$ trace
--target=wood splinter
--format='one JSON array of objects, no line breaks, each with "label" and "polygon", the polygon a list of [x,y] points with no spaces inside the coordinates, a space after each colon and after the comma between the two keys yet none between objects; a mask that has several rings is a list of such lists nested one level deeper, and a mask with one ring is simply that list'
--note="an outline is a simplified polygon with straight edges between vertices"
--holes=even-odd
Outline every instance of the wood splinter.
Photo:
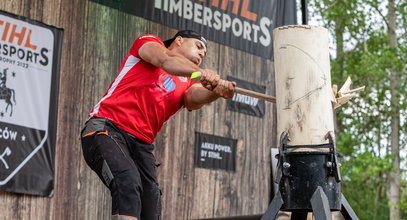
[{"label": "wood splinter", "polygon": [[355,96],[355,93],[358,92],[364,91],[365,87],[365,86],[360,87],[351,90],[350,87],[352,83],[352,81],[350,77],[348,77],[344,84],[338,92],[337,89],[337,85],[334,84],[332,87],[333,97],[334,97],[332,101],[333,107],[335,109],[346,103]]}]

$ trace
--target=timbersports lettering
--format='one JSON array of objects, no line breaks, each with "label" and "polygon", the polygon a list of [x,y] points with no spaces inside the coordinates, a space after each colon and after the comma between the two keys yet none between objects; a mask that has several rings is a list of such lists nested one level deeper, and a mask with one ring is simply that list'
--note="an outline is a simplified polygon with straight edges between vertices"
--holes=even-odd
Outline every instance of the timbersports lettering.
[{"label": "timbersports lettering", "polygon": [[6,21],[0,20],[0,54],[7,57],[17,59],[35,64],[39,63],[44,66],[48,65],[49,61],[48,54],[49,50],[47,48],[43,48],[39,49],[38,46],[31,42],[31,37],[33,32],[34,31],[26,27],[22,27],[11,23]]},{"label": "timbersports lettering", "polygon": [[[200,3],[194,3],[190,0],[155,0],[154,7],[172,14],[176,14],[185,19],[192,20],[196,23],[213,28],[216,30],[222,30],[223,33],[231,30],[234,36],[244,38],[242,39],[256,43],[260,42],[261,46],[268,47],[271,43],[271,34],[269,28],[272,22],[268,17],[261,17],[259,20],[256,13],[249,11],[248,7],[250,3],[250,0],[222,0],[219,6],[220,0],[212,0],[211,7],[206,7]],[[239,16],[234,18],[229,15],[218,10],[214,10],[212,7],[221,9],[222,11],[226,11],[230,5],[229,2],[233,3],[232,14]],[[205,2],[205,0],[197,0],[200,2]],[[257,23],[251,23],[248,21],[255,22]]]}]

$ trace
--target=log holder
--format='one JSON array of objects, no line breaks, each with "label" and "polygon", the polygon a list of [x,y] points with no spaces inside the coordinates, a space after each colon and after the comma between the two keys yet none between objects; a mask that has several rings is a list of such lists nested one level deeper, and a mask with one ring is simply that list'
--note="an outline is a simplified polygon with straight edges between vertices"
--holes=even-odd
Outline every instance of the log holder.
[{"label": "log holder", "polygon": [[[288,211],[292,213],[291,220],[307,220],[307,212],[312,212],[316,220],[332,220],[331,211],[340,211],[345,220],[358,220],[358,218],[344,196],[341,192],[341,185],[340,164],[338,160],[334,138],[332,132],[328,132],[326,136],[329,140],[329,144],[291,146],[287,144],[289,136],[287,132],[283,132],[281,136],[279,149],[276,179],[275,181],[278,185],[277,191],[265,214],[262,216],[261,220],[268,220],[275,219],[279,211]],[[312,148],[328,148],[329,151],[305,151],[295,152],[295,148],[309,149]]]}]

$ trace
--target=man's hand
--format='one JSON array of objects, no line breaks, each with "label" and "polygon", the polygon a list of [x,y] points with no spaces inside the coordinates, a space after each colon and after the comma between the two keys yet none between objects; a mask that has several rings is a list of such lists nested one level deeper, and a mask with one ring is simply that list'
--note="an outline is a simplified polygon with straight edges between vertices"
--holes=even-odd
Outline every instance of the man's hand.
[{"label": "man's hand", "polygon": [[184,97],[184,103],[185,107],[189,110],[195,110],[201,108],[205,104],[212,102],[221,97],[228,99],[233,97],[236,84],[236,82],[232,82],[224,80],[219,80],[218,85],[211,91],[205,88],[200,84],[193,84],[190,88],[186,90]]},{"label": "man's hand", "polygon": [[220,80],[220,76],[214,71],[209,69],[202,69],[201,72],[200,81],[205,88],[211,91],[218,86]]},{"label": "man's hand", "polygon": [[219,80],[219,82],[215,88],[211,91],[213,92],[217,95],[226,99],[229,99],[233,97],[234,93],[234,89],[236,86],[236,82],[232,82],[225,80]]}]

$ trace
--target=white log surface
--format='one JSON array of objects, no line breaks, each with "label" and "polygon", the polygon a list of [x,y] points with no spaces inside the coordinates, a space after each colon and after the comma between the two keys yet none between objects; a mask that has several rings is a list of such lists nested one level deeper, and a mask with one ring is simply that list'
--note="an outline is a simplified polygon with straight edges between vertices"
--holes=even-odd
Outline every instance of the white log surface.
[{"label": "white log surface", "polygon": [[[328,33],[325,28],[305,25],[292,25],[277,28],[273,31],[274,39],[274,47],[277,107],[277,135],[280,136],[283,132],[287,131],[289,135],[289,145],[313,145],[324,144],[329,142],[324,136],[330,131],[334,131],[332,100],[334,100],[331,84],[329,52],[328,41]],[[328,151],[328,149],[318,148],[295,148],[290,151]]]}]

